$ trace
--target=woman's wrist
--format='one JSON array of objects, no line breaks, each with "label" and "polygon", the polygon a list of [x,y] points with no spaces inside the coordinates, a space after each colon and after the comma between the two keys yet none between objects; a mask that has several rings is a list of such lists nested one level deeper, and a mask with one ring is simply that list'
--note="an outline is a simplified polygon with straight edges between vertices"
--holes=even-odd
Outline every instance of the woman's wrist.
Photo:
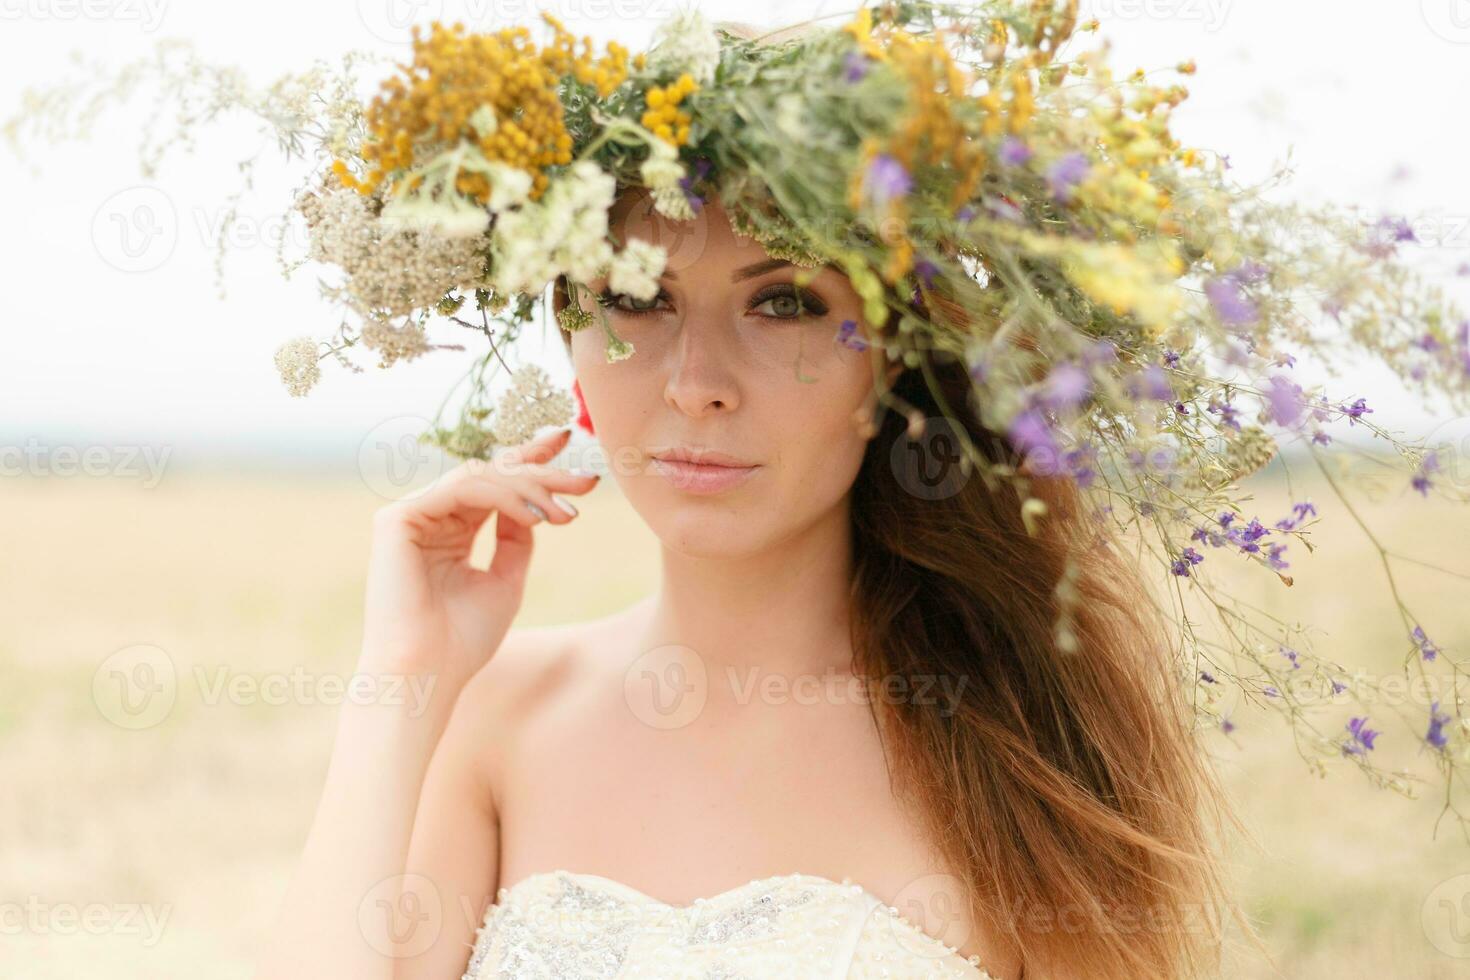
[{"label": "woman's wrist", "polygon": [[395,757],[407,756],[426,763],[448,723],[457,695],[437,674],[398,674],[361,668],[350,678],[337,723],[339,746],[361,748]]}]

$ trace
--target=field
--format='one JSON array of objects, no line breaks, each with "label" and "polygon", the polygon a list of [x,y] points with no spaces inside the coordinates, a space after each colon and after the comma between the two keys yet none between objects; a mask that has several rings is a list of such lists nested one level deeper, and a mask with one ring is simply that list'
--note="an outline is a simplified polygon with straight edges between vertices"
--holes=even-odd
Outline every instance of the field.
[{"label": "field", "polygon": [[[334,709],[329,697],[250,695],[254,681],[273,675],[346,675],[355,658],[370,514],[383,501],[354,474],[241,472],[177,468],[151,489],[126,478],[12,478],[5,483],[0,532],[7,560],[0,567],[6,627],[0,637],[0,772],[0,902],[0,977],[248,978],[304,836],[330,749]],[[1352,765],[1334,764],[1325,780],[1311,775],[1278,716],[1241,709],[1234,734],[1209,740],[1241,814],[1261,847],[1239,846],[1232,860],[1242,900],[1256,918],[1283,976],[1300,980],[1470,977],[1470,847],[1450,816],[1435,829],[1444,794],[1432,781],[1416,801],[1374,788]],[[1393,673],[1405,655],[1406,640],[1370,543],[1318,482],[1303,480],[1294,493],[1317,501],[1324,515],[1313,556],[1294,553],[1292,594],[1328,632],[1316,640],[1318,653],[1366,671]],[[578,523],[542,535],[521,623],[538,624],[601,615],[646,594],[656,583],[656,550],[644,527],[610,484],[586,497]],[[1421,558],[1470,571],[1470,522],[1449,506],[1394,486],[1380,500],[1357,500],[1382,539]],[[158,648],[174,672],[177,694],[164,716],[143,725],[107,706],[105,660],[135,644]],[[1424,570],[1403,564],[1405,593],[1442,648],[1462,654],[1470,645],[1463,581],[1433,586]],[[1288,510],[1285,484],[1268,476],[1258,488],[1259,513],[1273,520]],[[1282,610],[1287,587],[1258,571],[1250,578],[1264,607]],[[1383,714],[1383,748],[1412,743],[1412,732]],[[1231,977],[1270,977],[1266,965],[1248,960],[1232,965]],[[1434,770],[1410,748],[1402,757],[1431,778]],[[220,694],[223,681],[237,681],[246,695]]]}]

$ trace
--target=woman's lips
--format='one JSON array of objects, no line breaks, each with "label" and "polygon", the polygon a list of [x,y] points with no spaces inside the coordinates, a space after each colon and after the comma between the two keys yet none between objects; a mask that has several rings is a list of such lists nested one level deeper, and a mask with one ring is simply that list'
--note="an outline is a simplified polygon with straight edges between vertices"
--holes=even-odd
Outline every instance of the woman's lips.
[{"label": "woman's lips", "polygon": [[651,456],[650,463],[652,471],[662,476],[677,488],[691,493],[710,494],[722,492],[738,485],[748,479],[759,469],[759,465],[734,467],[662,459]]}]

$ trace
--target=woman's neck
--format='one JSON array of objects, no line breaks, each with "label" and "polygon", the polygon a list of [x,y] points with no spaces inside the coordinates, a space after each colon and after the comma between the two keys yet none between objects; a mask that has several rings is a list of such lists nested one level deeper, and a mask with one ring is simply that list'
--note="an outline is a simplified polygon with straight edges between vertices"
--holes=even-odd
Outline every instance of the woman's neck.
[{"label": "woman's neck", "polygon": [[714,681],[716,671],[722,680],[731,670],[744,681],[749,673],[782,675],[789,681],[795,676],[847,670],[851,664],[850,623],[851,548],[848,512],[840,506],[826,518],[765,549],[737,557],[692,557],[663,546],[661,588],[651,599],[646,629],[640,646],[644,651],[663,644],[678,644],[696,651]]}]

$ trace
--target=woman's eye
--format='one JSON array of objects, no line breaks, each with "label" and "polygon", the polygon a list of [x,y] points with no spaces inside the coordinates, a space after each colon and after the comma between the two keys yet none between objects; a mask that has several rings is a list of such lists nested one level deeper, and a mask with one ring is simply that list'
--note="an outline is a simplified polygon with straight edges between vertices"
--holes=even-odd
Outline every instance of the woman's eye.
[{"label": "woman's eye", "polygon": [[[770,304],[771,312],[759,314],[774,319],[795,319],[825,315],[827,307],[812,293],[805,291],[798,292],[791,284],[779,284],[765,289],[752,301],[751,311],[760,313],[760,307]],[[600,304],[627,315],[642,315],[660,312],[658,304],[671,299],[662,289],[656,296],[646,300],[640,300],[628,294],[603,290],[596,298]]]},{"label": "woman's eye", "polygon": [[792,286],[783,284],[765,289],[756,299],[754,309],[771,303],[771,317],[779,319],[795,319],[805,316],[821,316],[828,310],[814,294],[804,291],[799,292]]},{"label": "woman's eye", "polygon": [[[638,315],[655,312],[659,301],[668,299],[667,293],[661,291],[652,298],[646,300],[642,300],[625,293],[615,293],[609,290],[605,290],[597,296],[599,303],[604,306],[610,306],[619,312]],[[631,305],[625,305],[622,300],[627,300]]]}]

